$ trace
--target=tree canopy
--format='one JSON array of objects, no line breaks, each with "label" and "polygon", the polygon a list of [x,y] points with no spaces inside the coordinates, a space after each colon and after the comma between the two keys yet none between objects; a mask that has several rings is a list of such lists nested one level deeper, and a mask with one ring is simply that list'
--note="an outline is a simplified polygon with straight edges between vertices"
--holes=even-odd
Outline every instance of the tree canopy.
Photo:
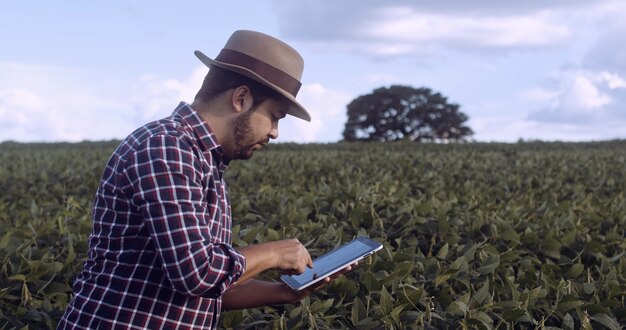
[{"label": "tree canopy", "polygon": [[460,105],[448,102],[445,96],[428,88],[416,88],[400,85],[394,85],[375,89],[372,93],[360,96],[347,105],[348,119],[343,133],[344,141],[386,141],[407,140],[419,142],[452,141],[461,141],[473,134],[472,130],[463,124],[468,120],[468,116],[459,111]]}]

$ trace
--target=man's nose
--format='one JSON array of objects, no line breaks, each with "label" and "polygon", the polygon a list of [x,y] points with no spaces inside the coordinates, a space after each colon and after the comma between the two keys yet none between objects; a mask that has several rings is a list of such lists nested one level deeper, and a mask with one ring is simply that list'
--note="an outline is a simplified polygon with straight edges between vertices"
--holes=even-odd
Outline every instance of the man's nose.
[{"label": "man's nose", "polygon": [[271,129],[269,133],[269,137],[273,139],[277,139],[279,135],[278,129],[279,128],[275,127]]}]

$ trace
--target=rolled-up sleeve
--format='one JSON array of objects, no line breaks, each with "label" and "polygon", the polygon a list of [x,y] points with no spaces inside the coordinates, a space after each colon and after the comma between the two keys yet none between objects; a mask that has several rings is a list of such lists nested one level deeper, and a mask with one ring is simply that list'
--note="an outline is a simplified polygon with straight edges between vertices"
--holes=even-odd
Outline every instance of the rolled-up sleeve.
[{"label": "rolled-up sleeve", "polygon": [[[145,223],[159,255],[166,273],[176,291],[191,295],[209,297],[218,297],[241,276],[245,269],[245,259],[243,255],[215,233],[215,226],[223,226],[221,217],[231,210],[221,210],[219,201],[211,200],[211,195],[207,196],[205,187],[207,176],[212,171],[206,171],[207,162],[200,159],[203,155],[193,148],[190,143],[178,136],[156,135],[145,140],[142,146],[128,160],[126,171],[134,192],[132,198],[134,204],[143,214]],[[230,236],[230,223],[228,223],[228,233]],[[215,166],[210,161],[207,166]]]}]

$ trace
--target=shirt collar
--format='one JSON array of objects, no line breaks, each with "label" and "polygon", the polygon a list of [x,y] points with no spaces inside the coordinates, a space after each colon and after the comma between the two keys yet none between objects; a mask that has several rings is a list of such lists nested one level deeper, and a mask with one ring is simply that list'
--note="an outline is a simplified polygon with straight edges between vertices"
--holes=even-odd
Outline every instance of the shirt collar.
[{"label": "shirt collar", "polygon": [[228,165],[228,161],[226,161],[222,147],[218,142],[211,128],[189,104],[185,102],[181,102],[172,114],[173,118],[177,116],[183,119],[192,130],[204,153],[211,152],[219,164]]}]

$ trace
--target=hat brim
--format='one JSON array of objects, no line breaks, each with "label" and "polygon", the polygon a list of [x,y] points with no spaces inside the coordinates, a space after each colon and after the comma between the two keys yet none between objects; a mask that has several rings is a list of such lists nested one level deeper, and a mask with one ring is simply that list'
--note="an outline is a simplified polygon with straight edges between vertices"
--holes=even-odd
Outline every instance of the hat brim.
[{"label": "hat brim", "polygon": [[196,50],[194,53],[199,60],[209,67],[214,65],[227,70],[232,71],[257,81],[271,88],[289,100],[291,104],[287,112],[289,114],[293,116],[309,122],[311,121],[311,116],[299,102],[294,97],[294,96],[268,81],[254,72],[244,67],[214,60],[208,57],[200,51]]}]

